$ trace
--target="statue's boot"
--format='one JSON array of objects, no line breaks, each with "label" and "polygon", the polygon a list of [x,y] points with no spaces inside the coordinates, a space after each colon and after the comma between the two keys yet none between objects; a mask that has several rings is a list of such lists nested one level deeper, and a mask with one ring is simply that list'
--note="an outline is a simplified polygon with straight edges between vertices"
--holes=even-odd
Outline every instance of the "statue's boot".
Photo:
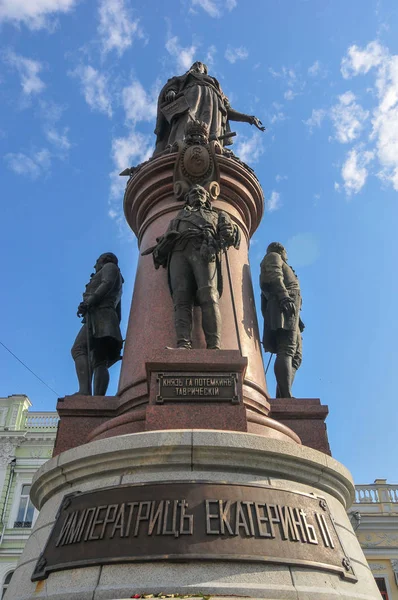
[{"label": "statue's boot", "polygon": [[88,359],[87,355],[79,355],[74,358],[76,372],[79,384],[79,389],[76,395],[80,394],[90,396],[91,394],[91,387],[89,377],[89,368]]},{"label": "statue's boot", "polygon": [[202,326],[205,336],[207,347],[207,349],[221,349],[221,315],[218,302],[218,292],[209,286],[200,288],[197,293],[202,313]]},{"label": "statue's boot", "polygon": [[177,338],[177,348],[182,349],[191,349],[192,345],[192,327],[193,311],[191,294],[186,290],[174,292],[173,297],[175,316],[175,327]]},{"label": "statue's boot", "polygon": [[293,373],[292,364],[292,358],[284,354],[279,353],[276,357],[274,367],[275,376],[277,381],[277,397],[282,398],[292,398],[291,389],[291,385]]},{"label": "statue's boot", "polygon": [[102,364],[95,367],[94,374],[94,396],[105,396],[108,388],[110,376],[109,378],[109,370],[105,364]]},{"label": "statue's boot", "polygon": [[[295,360],[293,358],[292,363],[292,369],[291,374],[292,372],[290,386],[290,392],[292,389],[293,385],[297,371],[297,368],[295,364]],[[279,391],[279,387],[277,384],[276,391],[276,398],[281,398],[283,397]],[[295,397],[291,395],[290,397],[295,398]]]}]

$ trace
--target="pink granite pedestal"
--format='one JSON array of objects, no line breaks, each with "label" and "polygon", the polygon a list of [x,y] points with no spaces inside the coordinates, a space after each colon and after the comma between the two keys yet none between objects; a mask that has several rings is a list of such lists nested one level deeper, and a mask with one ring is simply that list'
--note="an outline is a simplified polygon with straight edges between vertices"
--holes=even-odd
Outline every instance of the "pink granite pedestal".
[{"label": "pink granite pedestal", "polygon": [[328,406],[322,405],[319,399],[287,398],[286,399],[279,398],[275,399],[270,399],[271,407],[271,411],[270,416],[274,419],[290,428],[300,437],[302,444],[330,455],[331,453],[325,420],[329,411]]},{"label": "pink granite pedestal", "polygon": [[[128,182],[124,200],[124,209],[127,222],[137,236],[140,252],[123,357],[117,396],[104,398],[71,396],[59,402],[57,408],[61,418],[54,454],[81,444],[114,436],[161,429],[184,428],[222,429],[252,433],[300,444],[302,436],[304,444],[329,452],[322,410],[311,404],[302,405],[284,401],[274,401],[270,416],[270,400],[266,385],[248,253],[250,239],[261,222],[264,210],[263,192],[254,174],[238,162],[223,156],[218,157],[220,176],[220,194],[213,207],[225,211],[241,231],[241,243],[238,250],[228,250],[229,266],[222,260],[223,293],[219,303],[222,320],[221,350],[206,350],[199,307],[195,307],[193,323],[193,350],[187,351],[167,349],[176,345],[173,308],[166,269],[155,269],[150,255],[141,256],[165,231],[182,206],[174,196],[173,176],[176,154],[171,153],[146,162]],[[211,373],[235,373],[238,379],[238,402],[210,402],[204,398],[182,399],[159,403],[154,400],[157,373],[186,373],[190,371],[206,376]]]}]

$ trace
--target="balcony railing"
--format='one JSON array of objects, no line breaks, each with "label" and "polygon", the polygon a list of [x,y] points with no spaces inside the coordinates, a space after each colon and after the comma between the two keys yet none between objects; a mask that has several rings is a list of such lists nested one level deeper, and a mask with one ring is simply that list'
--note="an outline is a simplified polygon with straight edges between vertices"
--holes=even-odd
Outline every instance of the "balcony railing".
[{"label": "balcony railing", "polygon": [[25,428],[29,430],[50,429],[56,429],[58,424],[59,418],[57,414],[52,412],[34,412],[26,414]]},{"label": "balcony railing", "polygon": [[398,484],[387,484],[386,480],[376,480],[374,484],[364,485],[355,485],[356,492],[355,497],[355,502],[360,504],[369,503],[373,504],[376,503],[398,503]]},{"label": "balcony railing", "polygon": [[32,526],[32,521],[15,521],[14,524],[14,528],[31,528]]}]

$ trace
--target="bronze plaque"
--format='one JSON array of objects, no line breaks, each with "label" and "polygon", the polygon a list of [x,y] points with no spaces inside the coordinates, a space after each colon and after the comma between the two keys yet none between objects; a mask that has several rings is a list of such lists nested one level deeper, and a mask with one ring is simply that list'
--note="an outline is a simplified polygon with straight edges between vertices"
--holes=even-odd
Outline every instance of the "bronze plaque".
[{"label": "bronze plaque", "polygon": [[189,105],[184,95],[179,95],[173,102],[166,103],[161,106],[161,111],[170,124],[172,120],[176,115],[182,114],[189,110]]},{"label": "bronze plaque", "polygon": [[177,373],[167,372],[167,373],[157,373],[158,393],[156,397],[156,403],[186,401],[219,402],[226,402],[239,403],[238,388],[238,373],[187,373],[183,372]]},{"label": "bronze plaque", "polygon": [[342,546],[325,500],[317,496],[264,486],[192,481],[131,485],[106,488],[86,493],[77,493],[65,496],[45,548],[36,565],[31,581],[43,580],[53,571],[98,565],[139,561],[254,561],[303,566],[337,572],[343,577],[355,581],[355,574]]}]

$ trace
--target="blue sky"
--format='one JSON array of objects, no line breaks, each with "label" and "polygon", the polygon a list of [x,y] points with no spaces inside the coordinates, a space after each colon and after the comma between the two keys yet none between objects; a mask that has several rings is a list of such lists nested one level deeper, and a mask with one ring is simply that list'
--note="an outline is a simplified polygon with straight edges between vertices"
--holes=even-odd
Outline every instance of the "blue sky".
[{"label": "blue sky", "polygon": [[[157,92],[169,76],[183,73],[195,59],[205,61],[236,109],[259,117],[268,129],[265,135],[244,124],[236,124],[235,152],[255,169],[265,193],[266,209],[262,224],[253,238],[250,253],[254,285],[258,291],[259,263],[270,240],[287,244],[290,262],[300,277],[303,295],[304,359],[294,389],[296,397],[319,397],[329,408],[328,428],[333,455],[348,466],[358,483],[369,483],[379,476],[397,482],[396,442],[398,414],[396,395],[398,321],[397,317],[398,65],[398,8],[395,0],[278,0],[142,0],[0,0],[0,160],[2,199],[2,256],[3,276],[1,340],[62,396],[76,391],[73,363],[69,351],[80,324],[74,312],[97,255],[107,250],[117,253],[126,282],[123,302],[124,330],[131,300],[138,251],[136,241],[124,223],[121,211],[124,181],[117,173],[151,155]],[[1,396],[25,392],[36,410],[54,410],[56,397],[0,346]],[[116,391],[119,367],[113,367],[110,394]],[[275,385],[272,373],[268,378],[271,394]]]}]

